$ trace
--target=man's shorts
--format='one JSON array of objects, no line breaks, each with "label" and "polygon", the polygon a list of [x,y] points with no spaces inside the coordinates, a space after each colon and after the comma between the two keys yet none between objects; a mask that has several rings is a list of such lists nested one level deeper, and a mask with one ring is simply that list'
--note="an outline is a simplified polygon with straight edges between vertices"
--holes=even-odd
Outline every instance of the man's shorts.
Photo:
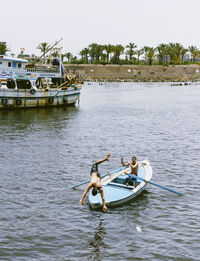
[{"label": "man's shorts", "polygon": [[100,178],[100,174],[98,170],[98,166],[95,162],[92,166],[90,175],[93,175],[91,174],[96,173],[99,178]]}]

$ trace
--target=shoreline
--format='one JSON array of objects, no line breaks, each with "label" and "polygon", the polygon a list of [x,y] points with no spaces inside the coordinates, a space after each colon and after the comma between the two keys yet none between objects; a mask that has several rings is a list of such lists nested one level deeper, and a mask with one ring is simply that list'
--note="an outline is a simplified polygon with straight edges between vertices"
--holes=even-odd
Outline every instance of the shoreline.
[{"label": "shoreline", "polygon": [[105,65],[83,64],[78,65],[74,64],[64,64],[65,68],[69,74],[76,76],[83,81],[88,81],[111,82],[115,81],[120,82],[196,82],[200,81],[200,66],[195,64],[191,65],[174,65],[176,66],[171,65],[167,66],[157,65],[150,66],[146,65]]}]

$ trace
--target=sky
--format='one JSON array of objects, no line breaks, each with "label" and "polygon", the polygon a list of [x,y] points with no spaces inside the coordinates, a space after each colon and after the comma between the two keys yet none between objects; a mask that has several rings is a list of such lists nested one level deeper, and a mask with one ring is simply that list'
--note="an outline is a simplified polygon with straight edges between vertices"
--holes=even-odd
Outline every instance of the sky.
[{"label": "sky", "polygon": [[176,42],[180,43],[185,47],[194,45],[200,48],[200,0],[5,0],[1,0],[0,29],[0,42],[6,42],[12,53],[16,55],[20,53],[20,48],[25,48],[25,53],[39,55],[40,51],[36,48],[40,43],[45,42],[53,44],[61,38],[63,39],[60,45],[63,53],[70,52],[74,55],[78,55],[80,51],[92,43],[105,44],[121,44],[125,46],[130,43],[135,43],[138,50],[144,46],[155,47],[162,43]]}]

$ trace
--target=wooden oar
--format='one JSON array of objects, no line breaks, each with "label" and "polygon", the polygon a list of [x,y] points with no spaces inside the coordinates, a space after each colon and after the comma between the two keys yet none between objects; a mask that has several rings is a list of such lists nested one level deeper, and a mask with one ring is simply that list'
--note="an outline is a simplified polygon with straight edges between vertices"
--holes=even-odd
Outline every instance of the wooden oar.
[{"label": "wooden oar", "polygon": [[166,187],[160,185],[155,183],[142,178],[133,174],[130,174],[133,176],[142,181],[146,181],[145,182],[158,187],[171,192],[184,196],[186,196],[186,194],[182,193]]},{"label": "wooden oar", "polygon": [[[120,171],[124,170],[126,167],[122,167],[118,169],[107,173],[107,174],[102,175],[101,178],[105,177],[105,176],[113,174]],[[74,189],[74,188],[79,186],[90,182],[90,180],[86,180],[88,181],[84,181],[75,185],[71,187],[70,188],[70,189]]]}]

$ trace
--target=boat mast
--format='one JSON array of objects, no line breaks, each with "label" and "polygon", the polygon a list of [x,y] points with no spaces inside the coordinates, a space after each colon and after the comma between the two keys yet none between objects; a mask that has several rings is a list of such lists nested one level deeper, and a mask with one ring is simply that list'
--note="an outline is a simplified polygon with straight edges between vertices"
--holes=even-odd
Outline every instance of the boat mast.
[{"label": "boat mast", "polygon": [[46,52],[41,55],[38,59],[40,59],[47,53],[54,48],[57,44],[63,40],[63,38],[60,39],[60,40],[56,42],[53,46],[49,47]]},{"label": "boat mast", "polygon": [[36,62],[40,60],[43,56],[45,56],[46,53],[47,53],[54,48],[57,44],[63,40],[63,39],[62,37],[59,41],[55,42],[55,44],[48,48],[46,52],[41,55],[40,57],[35,60],[37,61],[35,61],[31,64],[28,66],[34,66]]}]

